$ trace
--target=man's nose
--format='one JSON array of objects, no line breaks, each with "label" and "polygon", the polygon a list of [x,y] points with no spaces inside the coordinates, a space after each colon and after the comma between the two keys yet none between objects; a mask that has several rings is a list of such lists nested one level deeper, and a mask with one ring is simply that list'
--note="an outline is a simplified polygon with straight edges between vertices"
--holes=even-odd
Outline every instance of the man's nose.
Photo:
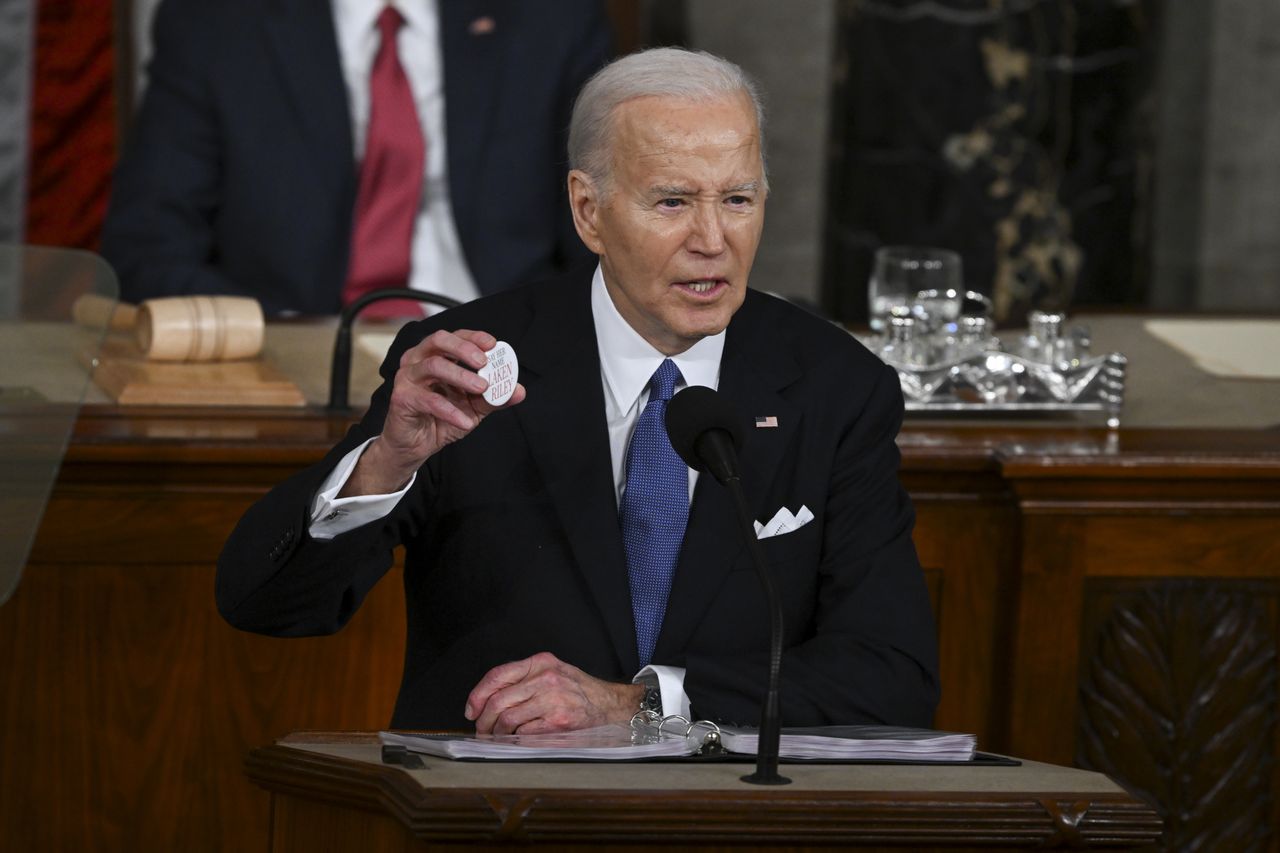
[{"label": "man's nose", "polygon": [[706,255],[719,255],[724,249],[724,230],[718,207],[713,205],[699,205],[695,212],[690,232],[686,241],[686,246],[690,252]]}]

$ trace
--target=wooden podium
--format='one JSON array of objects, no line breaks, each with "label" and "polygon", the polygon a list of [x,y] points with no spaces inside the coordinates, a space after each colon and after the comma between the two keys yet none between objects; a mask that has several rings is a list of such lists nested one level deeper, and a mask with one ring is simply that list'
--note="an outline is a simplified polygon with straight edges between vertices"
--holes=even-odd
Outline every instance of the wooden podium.
[{"label": "wooden podium", "polygon": [[760,788],[739,781],[748,763],[586,763],[454,762],[424,756],[422,770],[382,764],[375,734],[302,733],[253,751],[246,762],[249,777],[271,793],[271,852],[282,853],[355,850],[382,853],[465,848],[470,850],[573,846],[642,851],[658,848],[819,850],[837,848],[983,850],[1057,847],[1127,849],[1153,844],[1160,838],[1161,822],[1152,807],[1130,795],[1102,774],[1029,761],[1020,766],[786,765],[792,785]]},{"label": "wooden podium", "polygon": [[[975,734],[982,749],[1103,771],[1159,804],[1166,850],[1276,849],[1280,833],[1280,668],[1280,428],[1280,383],[1209,378],[1143,332],[1142,317],[1098,317],[1093,324],[1096,346],[1130,354],[1130,393],[1124,429],[1111,433],[1088,421],[908,421],[900,436],[903,481],[917,509],[916,543],[933,599],[940,641],[942,696],[935,726]],[[405,634],[402,572],[396,569],[374,588],[351,623],[335,636],[285,640],[239,633],[220,619],[213,602],[214,562],[235,522],[264,491],[320,458],[345,433],[351,418],[308,409],[151,408],[109,405],[101,394],[82,411],[21,583],[0,618],[0,848],[22,850],[266,852],[271,797],[244,778],[243,757],[255,747],[295,730],[366,730],[388,724],[401,677]],[[265,352],[316,404],[325,399],[332,324],[284,323],[268,327]],[[377,381],[377,361],[358,352],[351,400],[365,400]],[[53,361],[37,348],[26,354],[40,364]],[[1044,832],[1045,809],[1029,800]],[[70,359],[66,384],[73,387],[77,365]]]}]

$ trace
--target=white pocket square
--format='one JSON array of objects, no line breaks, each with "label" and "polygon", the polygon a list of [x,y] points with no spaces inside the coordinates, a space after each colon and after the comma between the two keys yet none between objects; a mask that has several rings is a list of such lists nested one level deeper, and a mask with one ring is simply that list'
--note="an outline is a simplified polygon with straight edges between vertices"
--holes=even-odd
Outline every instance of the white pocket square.
[{"label": "white pocket square", "polygon": [[802,505],[794,515],[784,506],[765,524],[755,521],[754,526],[758,539],[764,539],[794,531],[813,520],[814,516],[807,506]]}]

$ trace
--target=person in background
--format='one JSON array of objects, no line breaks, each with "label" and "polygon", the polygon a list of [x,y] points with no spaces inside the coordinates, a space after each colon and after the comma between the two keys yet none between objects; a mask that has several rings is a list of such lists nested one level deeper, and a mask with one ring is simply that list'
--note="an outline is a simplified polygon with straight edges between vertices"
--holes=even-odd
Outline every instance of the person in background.
[{"label": "person in background", "polygon": [[120,277],[122,298],[133,302],[160,296],[215,294],[255,296],[269,315],[331,314],[371,289],[409,286],[466,301],[591,258],[574,232],[564,198],[565,138],[574,94],[610,56],[610,34],[600,0],[530,3],[519,0],[164,0],[156,14],[146,93],[116,172],[101,249]]},{"label": "person in background", "polygon": [[[929,598],[911,538],[914,510],[898,479],[897,434],[905,408],[897,374],[840,328],[748,287],[768,193],[758,98],[740,68],[714,56],[667,48],[625,56],[591,78],[575,105],[570,137],[569,201],[578,233],[599,259],[596,266],[460,306],[402,328],[382,367],[383,381],[363,419],[322,462],[279,485],[247,512],[227,542],[218,564],[215,600],[225,619],[243,629],[284,636],[331,633],[344,625],[405,545],[406,659],[392,726],[421,729],[474,727],[481,733],[556,731],[627,722],[639,708],[750,725],[759,719],[770,644],[768,609],[725,487],[687,467],[672,449],[662,422],[668,399],[686,385],[712,386],[740,416],[746,436],[740,456],[749,509],[766,530],[761,545],[780,590],[785,626],[780,705],[784,726],[872,723],[929,726],[938,696],[937,649]],[[483,398],[488,382],[477,374],[496,338],[515,348],[520,382],[496,408]]]}]

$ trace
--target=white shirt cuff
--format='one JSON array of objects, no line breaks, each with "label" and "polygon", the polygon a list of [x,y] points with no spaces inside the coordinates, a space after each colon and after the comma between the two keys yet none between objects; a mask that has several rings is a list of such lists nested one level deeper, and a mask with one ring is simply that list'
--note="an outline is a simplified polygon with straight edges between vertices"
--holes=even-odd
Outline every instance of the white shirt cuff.
[{"label": "white shirt cuff", "polygon": [[686,672],[685,668],[661,665],[647,665],[633,679],[633,683],[651,682],[656,679],[661,696],[663,716],[679,715],[692,721],[691,714],[690,701],[682,686]]},{"label": "white shirt cuff", "polygon": [[416,480],[416,471],[402,490],[386,495],[364,495],[341,498],[337,497],[364,451],[372,441],[376,440],[376,435],[352,450],[343,458],[325,480],[313,501],[310,517],[309,534],[313,539],[327,540],[388,515]]}]

